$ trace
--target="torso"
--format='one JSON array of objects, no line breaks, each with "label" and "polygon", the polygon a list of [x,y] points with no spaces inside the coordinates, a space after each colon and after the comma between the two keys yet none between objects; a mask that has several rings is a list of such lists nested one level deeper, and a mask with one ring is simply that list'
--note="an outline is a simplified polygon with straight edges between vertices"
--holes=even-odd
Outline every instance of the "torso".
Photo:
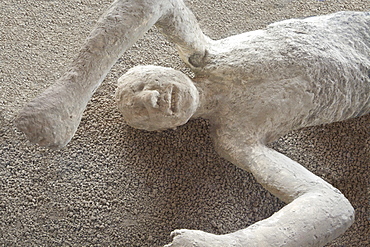
[{"label": "torso", "polygon": [[206,77],[209,82],[207,86],[223,88],[219,96],[218,112],[209,117],[214,126],[214,138],[225,139],[222,135],[227,136],[241,136],[245,140],[258,140],[264,142],[270,142],[289,131],[307,126],[333,122],[370,113],[370,14],[348,13],[345,18],[341,17],[343,25],[333,22],[337,15],[299,20],[290,20],[270,25],[266,29],[247,33],[231,37],[215,42],[209,51],[207,59],[207,65],[198,74]]}]

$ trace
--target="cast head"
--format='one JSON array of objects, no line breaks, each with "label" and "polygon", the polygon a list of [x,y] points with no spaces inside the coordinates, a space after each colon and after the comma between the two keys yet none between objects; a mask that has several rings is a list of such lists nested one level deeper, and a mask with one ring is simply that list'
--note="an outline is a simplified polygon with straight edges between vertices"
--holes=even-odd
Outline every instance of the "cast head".
[{"label": "cast head", "polygon": [[116,93],[116,101],[119,109],[127,123],[129,125],[135,128],[151,131],[172,128],[185,124],[193,115],[196,111],[199,105],[199,92],[189,77],[179,71],[169,68],[154,66],[138,66],[131,69],[118,80],[118,85]]}]

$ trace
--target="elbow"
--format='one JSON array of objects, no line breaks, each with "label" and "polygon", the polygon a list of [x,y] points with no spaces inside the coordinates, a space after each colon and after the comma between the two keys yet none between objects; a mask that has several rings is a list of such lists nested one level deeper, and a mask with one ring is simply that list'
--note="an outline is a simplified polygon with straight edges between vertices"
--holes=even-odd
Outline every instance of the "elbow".
[{"label": "elbow", "polygon": [[330,242],[344,233],[353,223],[355,219],[355,211],[351,204],[345,196],[338,190],[333,187],[314,192],[310,192],[301,196],[309,198],[310,204],[316,208],[314,213],[312,215],[313,218],[315,218],[313,226],[316,230],[316,234],[314,234],[314,238],[319,243],[318,245],[314,244],[311,246],[323,246],[327,243]]},{"label": "elbow", "polygon": [[333,208],[333,212],[328,212],[332,222],[333,228],[334,231],[338,231],[337,234],[338,236],[346,231],[353,223],[355,219],[355,211],[353,207],[347,198],[337,189],[333,188],[332,192],[330,193],[334,194],[332,201]]}]

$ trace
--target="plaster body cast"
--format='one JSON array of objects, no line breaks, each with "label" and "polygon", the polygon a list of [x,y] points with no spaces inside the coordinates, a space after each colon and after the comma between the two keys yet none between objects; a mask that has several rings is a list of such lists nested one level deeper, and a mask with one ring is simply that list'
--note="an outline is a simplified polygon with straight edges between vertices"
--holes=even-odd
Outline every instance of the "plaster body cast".
[{"label": "plaster body cast", "polygon": [[[293,160],[265,146],[269,142],[292,130],[308,126],[338,121],[362,115],[370,112],[370,81],[369,77],[370,63],[370,15],[365,13],[339,13],[327,16],[315,17],[300,20],[290,20],[272,24],[265,29],[234,36],[218,41],[208,41],[205,55],[199,64],[191,67],[196,73],[194,83],[199,92],[188,99],[186,104],[181,104],[184,92],[172,90],[168,91],[156,88],[168,88],[172,81],[178,83],[184,75],[179,71],[153,66],[142,66],[134,68],[120,78],[116,95],[119,108],[132,127],[150,130],[163,129],[180,125],[188,120],[189,101],[198,102],[198,107],[193,113],[193,117],[202,117],[210,120],[212,136],[218,153],[241,168],[250,171],[262,185],[272,193],[289,204],[274,215],[247,228],[233,233],[218,236],[200,231],[178,230],[173,233],[174,240],[170,247],[186,246],[323,246],[344,232],[354,220],[353,208],[344,196],[332,186],[314,175]],[[178,125],[174,120],[172,126],[161,126],[171,117],[179,118]],[[172,105],[177,105],[176,115],[169,111]],[[189,78],[183,78],[184,85],[189,85]],[[142,85],[138,91],[134,85]],[[135,97],[143,94],[151,97]],[[130,119],[136,120],[131,124]]]},{"label": "plaster body cast", "polygon": [[[154,66],[134,68],[120,79],[120,85],[117,91],[117,100],[125,118],[135,127],[151,130],[175,127],[185,123],[191,117],[204,117],[210,120],[215,147],[221,155],[236,165],[252,173],[265,188],[289,204],[272,216],[245,229],[225,235],[216,235],[194,230],[177,230],[173,232],[174,240],[169,246],[321,246],[343,233],[353,221],[354,211],[347,199],[336,189],[287,157],[264,145],[291,130],[307,126],[338,121],[366,114],[370,112],[370,84],[369,80],[370,60],[370,13],[342,12],[332,15],[296,20],[289,20],[273,24],[262,30],[242,34],[214,42],[203,34],[194,16],[181,0],[116,0],[101,18],[67,71],[57,82],[28,104],[20,113],[16,123],[32,142],[52,148],[61,148],[69,142],[76,130],[88,101],[117,59],[155,23],[168,39],[176,44],[181,57],[195,73],[194,83],[179,71]],[[153,78],[145,79],[149,74]]]},{"label": "plaster body cast", "polygon": [[[193,113],[193,117],[202,117],[210,120],[213,140],[219,154],[238,166],[253,173],[257,180],[272,193],[289,204],[274,215],[243,230],[224,235],[218,236],[198,231],[180,230],[174,232],[174,241],[170,246],[321,246],[343,233],[353,221],[354,211],[350,204],[339,191],[289,158],[265,146],[265,144],[292,130],[308,126],[343,120],[369,113],[370,109],[370,81],[369,77],[370,63],[370,14],[354,12],[296,20],[290,20],[272,24],[265,29],[231,37],[218,41],[208,41],[205,55],[199,64],[190,64],[196,73],[194,82],[199,94],[194,93],[182,104],[185,91],[161,90],[183,80],[185,85],[189,85],[189,78],[185,78],[181,72],[165,68],[150,66],[135,67],[120,78],[116,95],[119,108],[131,126],[148,130],[158,130],[179,125],[188,120],[189,116],[188,112],[191,99],[199,106]],[[178,124],[172,120],[173,125],[164,127],[160,124],[173,117],[179,119]],[[169,111],[173,105],[177,105],[176,115]],[[151,97],[135,97],[143,94]],[[143,85],[138,90],[137,84]]]}]

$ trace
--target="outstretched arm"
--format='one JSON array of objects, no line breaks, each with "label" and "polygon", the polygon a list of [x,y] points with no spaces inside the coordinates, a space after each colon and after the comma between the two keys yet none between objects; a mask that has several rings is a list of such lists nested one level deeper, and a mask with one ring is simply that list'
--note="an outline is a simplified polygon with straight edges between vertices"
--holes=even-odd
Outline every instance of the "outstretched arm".
[{"label": "outstretched arm", "polygon": [[42,146],[53,148],[61,148],[69,142],[77,129],[86,106],[92,95],[104,79],[106,75],[119,57],[151,27],[158,21],[164,32],[172,41],[179,43],[184,58],[187,62],[193,54],[205,54],[205,37],[201,32],[195,18],[181,0],[115,0],[99,20],[97,24],[85,42],[75,59],[71,64],[67,71],[59,80],[30,102],[19,114],[15,122],[18,128],[25,133],[29,140]]},{"label": "outstretched arm", "polygon": [[[296,162],[281,154],[262,145],[256,145],[246,154],[238,154],[235,160],[240,167],[250,171],[265,188],[288,204],[279,211],[267,219],[258,222],[245,229],[225,235],[214,235],[198,231],[184,230],[178,230],[173,233],[175,237],[173,243],[167,246],[175,247],[182,246],[224,246],[292,246],[322,246],[339,236],[354,222],[354,210],[346,198],[335,188],[310,172]],[[188,244],[193,242],[195,245]]]}]

